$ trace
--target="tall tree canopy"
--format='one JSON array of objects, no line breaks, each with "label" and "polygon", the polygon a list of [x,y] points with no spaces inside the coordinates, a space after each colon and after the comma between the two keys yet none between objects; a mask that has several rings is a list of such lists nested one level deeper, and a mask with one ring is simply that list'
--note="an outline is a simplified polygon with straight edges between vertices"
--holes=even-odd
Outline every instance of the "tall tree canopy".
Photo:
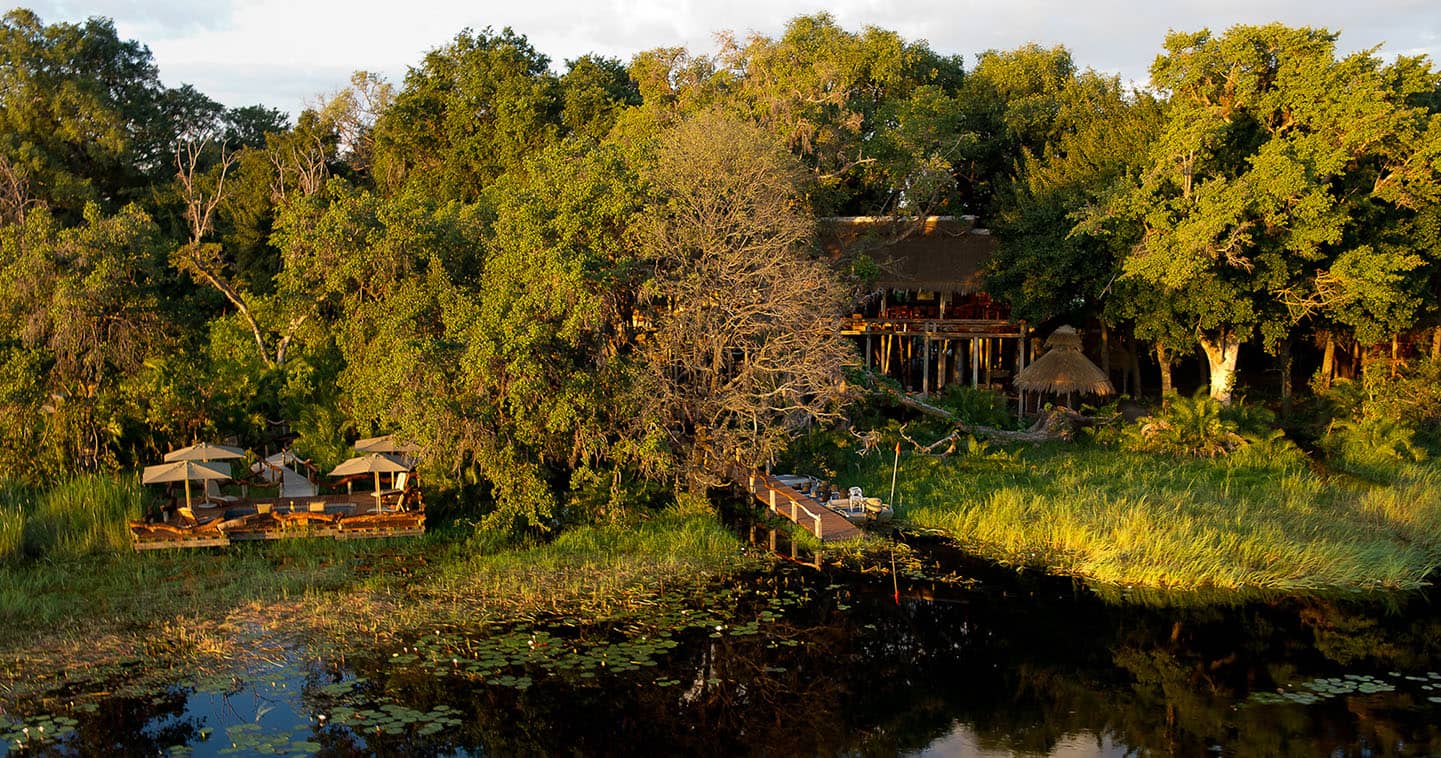
[{"label": "tall tree canopy", "polygon": [[1412,321],[1418,303],[1404,304],[1409,274],[1423,265],[1420,257],[1385,241],[1383,230],[1395,215],[1432,201],[1436,166],[1425,158],[1436,135],[1434,117],[1408,102],[1410,93],[1394,87],[1395,75],[1369,51],[1336,58],[1333,33],[1273,25],[1234,28],[1220,38],[1205,32],[1170,35],[1152,70],[1153,84],[1170,95],[1165,124],[1149,156],[1147,171],[1115,212],[1134,214],[1142,223],[1141,237],[1124,264],[1125,275],[1165,290],[1177,314],[1192,329],[1210,361],[1212,397],[1230,400],[1240,344],[1259,336],[1268,348],[1278,345],[1304,316],[1348,303],[1373,313],[1389,304],[1391,334]]}]

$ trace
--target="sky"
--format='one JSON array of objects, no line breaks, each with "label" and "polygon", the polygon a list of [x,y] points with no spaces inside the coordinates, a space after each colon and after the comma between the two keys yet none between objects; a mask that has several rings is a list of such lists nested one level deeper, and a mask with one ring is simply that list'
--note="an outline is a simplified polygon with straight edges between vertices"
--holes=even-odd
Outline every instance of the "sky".
[{"label": "sky", "polygon": [[778,36],[794,16],[827,11],[846,29],[858,30],[871,25],[898,32],[908,40],[925,40],[938,53],[963,55],[970,66],[976,54],[989,49],[1010,49],[1029,42],[1069,47],[1077,64],[1142,84],[1168,30],[1220,32],[1233,25],[1272,22],[1323,27],[1340,33],[1339,46],[1344,53],[1379,46],[1382,57],[1424,53],[1441,60],[1441,3],[1436,0],[1208,0],[828,0],[470,0],[350,0],[344,3],[303,0],[33,0],[29,6],[47,23],[99,16],[113,18],[120,36],[147,44],[168,87],[187,83],[227,106],[262,104],[297,116],[301,109],[342,88],[356,69],[375,72],[400,85],[409,66],[418,65],[427,51],[444,45],[463,29],[512,27],[563,71],[564,61],[591,52],[628,60],[636,52],[660,46],[684,46],[695,52],[714,52],[716,32]]}]

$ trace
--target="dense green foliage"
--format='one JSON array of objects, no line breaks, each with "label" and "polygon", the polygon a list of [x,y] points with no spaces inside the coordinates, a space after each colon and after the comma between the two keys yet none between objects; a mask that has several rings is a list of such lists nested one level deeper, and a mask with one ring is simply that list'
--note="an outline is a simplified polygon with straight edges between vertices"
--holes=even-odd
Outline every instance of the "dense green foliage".
[{"label": "dense green foliage", "polygon": [[[1164,372],[1175,352],[1195,343],[1204,351],[1210,370],[1210,396],[1225,403],[1232,398],[1240,347],[1254,341],[1280,357],[1289,393],[1289,344],[1319,333],[1325,339],[1349,336],[1353,353],[1406,336],[1437,316],[1438,246],[1435,217],[1441,182],[1441,111],[1436,107],[1441,78],[1428,60],[1403,57],[1387,65],[1369,50],[1338,58],[1330,31],[1274,25],[1234,27],[1225,34],[1171,33],[1151,70],[1157,97],[1093,96],[1094,116],[1050,141],[1040,155],[1029,156],[1002,210],[1003,251],[991,283],[1032,318],[1097,316],[1154,344]],[[1334,366],[1325,366],[1323,381],[1331,382]]]},{"label": "dense green foliage", "polygon": [[[996,226],[1003,246],[990,271],[991,288],[1031,321],[1101,318],[1128,344],[1150,343],[1163,370],[1194,342],[1211,356],[1213,397],[1229,400],[1239,346],[1254,341],[1280,356],[1310,338],[1375,362],[1376,346],[1395,340],[1397,358],[1428,348],[1417,330],[1436,321],[1441,251],[1441,76],[1422,58],[1383,63],[1370,51],[1337,58],[1331,32],[1270,26],[1170,35],[1145,93],[1078,66],[1063,47],[984,52],[973,65],[882,29],[844,30],[826,13],[794,19],[779,37],[724,38],[714,54],[659,47],[625,62],[587,55],[557,67],[516,30],[465,30],[428,53],[398,85],[358,71],[348,87],[293,120],[262,106],[226,109],[189,87],[165,88],[144,45],[119,39],[110,21],[53,25],[17,9],[0,27],[0,359],[7,369],[0,385],[0,477],[30,481],[132,467],[201,436],[261,447],[288,443],[323,467],[340,460],[353,436],[396,431],[425,446],[429,481],[482,494],[492,526],[535,530],[611,518],[706,483],[707,456],[770,460],[798,431],[838,417],[851,395],[843,378],[852,350],[831,328],[858,286],[816,253],[815,217],[836,214],[977,214]],[[1416,367],[1366,371],[1357,391],[1333,384],[1334,364],[1318,384],[1316,444],[1341,456],[1404,415],[1419,446],[1438,405]],[[3,508],[0,550],[12,555],[40,513]],[[1200,425],[1154,449],[1209,450],[1213,420],[1197,417],[1169,429]],[[1005,410],[961,393],[950,400],[981,423],[1007,425]]]}]

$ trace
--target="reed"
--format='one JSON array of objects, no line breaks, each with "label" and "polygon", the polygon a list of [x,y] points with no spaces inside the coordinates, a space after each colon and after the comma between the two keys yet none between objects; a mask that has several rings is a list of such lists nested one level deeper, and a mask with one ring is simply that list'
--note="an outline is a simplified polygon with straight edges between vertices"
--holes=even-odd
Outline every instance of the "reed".
[{"label": "reed", "polygon": [[24,539],[26,516],[24,509],[18,505],[14,505],[7,503],[0,503],[0,565],[19,562],[24,556]]},{"label": "reed", "polygon": [[131,543],[127,522],[142,516],[147,496],[134,476],[120,478],[97,474],[77,475],[33,497],[33,507],[28,515],[25,534],[26,548],[30,555],[43,558],[68,559],[100,553],[130,551]]},{"label": "reed", "polygon": [[[1110,584],[1173,589],[1351,590],[1372,588],[1407,589],[1426,586],[1441,557],[1441,470],[1423,465],[1406,465],[1392,482],[1377,487],[1345,477],[1321,478],[1296,457],[1196,460],[1096,448],[1050,445],[1018,451],[1012,459],[903,457],[900,518],[915,527],[941,530],[983,555]],[[863,487],[885,487],[890,467],[871,461],[854,471]]]}]

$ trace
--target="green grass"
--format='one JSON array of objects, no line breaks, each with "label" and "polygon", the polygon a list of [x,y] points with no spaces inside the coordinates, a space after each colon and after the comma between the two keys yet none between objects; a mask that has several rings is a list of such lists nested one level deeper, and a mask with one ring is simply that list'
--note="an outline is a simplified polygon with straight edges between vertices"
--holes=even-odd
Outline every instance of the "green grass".
[{"label": "green grass", "polygon": [[[1369,485],[1344,476],[1326,479],[1311,470],[1299,455],[1251,456],[1196,460],[1094,447],[1053,444],[1020,450],[1013,456],[959,456],[944,460],[914,455],[901,457],[898,516],[918,528],[941,530],[982,555],[1111,584],[1174,589],[1350,590],[1371,588],[1408,589],[1424,586],[1441,560],[1441,467],[1404,465],[1388,485]],[[871,459],[851,473],[868,491],[883,492],[889,487],[890,461]]]}]

